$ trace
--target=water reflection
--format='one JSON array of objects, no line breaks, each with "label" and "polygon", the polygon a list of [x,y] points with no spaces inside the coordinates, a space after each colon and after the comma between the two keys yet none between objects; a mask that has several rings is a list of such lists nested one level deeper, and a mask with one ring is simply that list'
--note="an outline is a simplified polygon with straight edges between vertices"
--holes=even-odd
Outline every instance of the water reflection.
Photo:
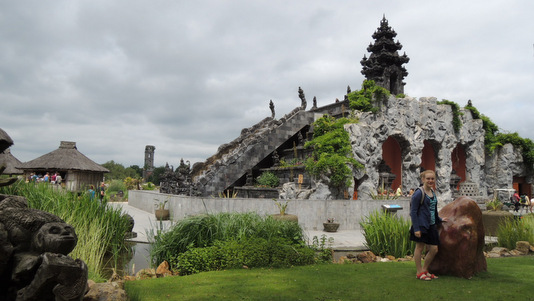
[{"label": "water reflection", "polygon": [[102,275],[105,279],[110,279],[113,274],[113,271],[116,267],[116,272],[119,276],[132,275],[145,268],[150,268],[150,243],[130,242],[126,242],[126,250],[122,252],[114,259],[111,253],[106,257],[105,262],[106,262],[103,268]]}]

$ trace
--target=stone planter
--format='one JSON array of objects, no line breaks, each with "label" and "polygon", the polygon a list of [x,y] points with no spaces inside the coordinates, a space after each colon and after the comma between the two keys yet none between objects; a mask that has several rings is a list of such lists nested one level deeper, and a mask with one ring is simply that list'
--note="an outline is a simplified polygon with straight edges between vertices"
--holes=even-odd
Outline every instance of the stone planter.
[{"label": "stone planter", "polygon": [[170,216],[170,211],[167,209],[157,209],[156,208],[155,213],[156,220],[169,220]]},{"label": "stone planter", "polygon": [[497,231],[500,223],[501,223],[508,219],[513,219],[514,215],[510,212],[497,210],[499,211],[482,211],[482,219],[484,226],[486,236],[497,236]]},{"label": "stone planter", "polygon": [[329,232],[337,232],[338,229],[340,225],[339,223],[323,223],[324,231]]},{"label": "stone planter", "polygon": [[275,215],[271,215],[273,219],[280,220],[289,221],[293,221],[298,223],[298,216],[290,214],[273,214]]}]

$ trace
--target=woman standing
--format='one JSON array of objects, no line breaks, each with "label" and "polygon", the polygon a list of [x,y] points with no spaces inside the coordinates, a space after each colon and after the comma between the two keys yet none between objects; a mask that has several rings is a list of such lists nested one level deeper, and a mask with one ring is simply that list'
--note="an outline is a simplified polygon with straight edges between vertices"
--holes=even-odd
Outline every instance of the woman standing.
[{"label": "woman standing", "polygon": [[[410,213],[412,224],[410,231],[410,239],[416,242],[414,254],[414,259],[417,271],[416,277],[421,280],[428,280],[437,279],[438,277],[432,274],[428,273],[428,268],[438,251],[439,240],[438,225],[446,220],[439,218],[437,207],[437,198],[433,189],[436,178],[435,172],[431,170],[426,170],[421,173],[421,179],[423,186],[417,189],[412,196],[410,207]],[[425,245],[428,251],[424,261],[424,265],[422,265],[422,255]]]}]

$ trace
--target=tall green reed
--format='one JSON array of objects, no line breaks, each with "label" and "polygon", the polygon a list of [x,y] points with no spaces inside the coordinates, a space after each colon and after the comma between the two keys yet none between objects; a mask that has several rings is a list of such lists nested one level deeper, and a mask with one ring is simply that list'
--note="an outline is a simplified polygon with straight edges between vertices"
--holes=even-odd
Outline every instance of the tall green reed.
[{"label": "tall green reed", "polygon": [[497,230],[498,245],[510,249],[515,249],[517,241],[527,241],[531,244],[534,244],[534,215],[530,214],[523,217],[519,219],[507,219],[500,224]]},{"label": "tall green reed", "polygon": [[381,256],[391,255],[400,258],[413,253],[415,247],[415,243],[409,239],[409,230],[411,225],[411,221],[407,220],[402,217],[398,217],[392,214],[381,211],[375,211],[364,217],[360,223],[361,228],[363,232],[365,240],[365,245],[374,253]]},{"label": "tall green reed", "polygon": [[97,200],[91,200],[88,195],[71,192],[63,190],[46,183],[25,183],[20,181],[10,186],[1,188],[0,193],[23,196],[28,200],[29,207],[49,212],[56,215],[75,228],[78,239],[77,247],[68,255],[82,260],[88,265],[89,273],[89,278],[99,281],[103,280],[103,268],[106,263],[105,259],[110,252],[116,251],[112,256],[118,256],[118,250],[128,250],[124,240],[125,234],[129,227],[129,221],[119,208],[99,204]]},{"label": "tall green reed", "polygon": [[152,243],[150,252],[150,256],[152,265],[156,266],[164,260],[168,260],[192,248],[212,246],[215,241],[224,241],[235,240],[239,241],[255,237],[268,239],[275,238],[283,238],[294,244],[304,244],[304,236],[302,228],[296,222],[274,220],[270,217],[263,217],[256,213],[252,212],[246,213],[223,213],[192,216],[177,222],[166,232],[158,231],[147,234]]}]

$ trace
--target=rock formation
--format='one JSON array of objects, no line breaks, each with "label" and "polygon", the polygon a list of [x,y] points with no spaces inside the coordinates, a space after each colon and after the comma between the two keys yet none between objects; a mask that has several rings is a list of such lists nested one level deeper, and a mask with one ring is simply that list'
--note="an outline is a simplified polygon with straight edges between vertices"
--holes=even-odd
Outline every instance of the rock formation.
[{"label": "rock formation", "polygon": [[482,120],[472,118],[469,112],[464,109],[462,117],[462,126],[459,133],[455,133],[452,124],[453,117],[450,106],[438,104],[436,98],[406,98],[400,99],[390,96],[387,101],[383,102],[379,112],[375,114],[369,112],[357,113],[360,122],[346,125],[345,129],[349,132],[354,158],[365,166],[365,168],[353,171],[359,187],[355,187],[358,191],[359,195],[364,196],[375,192],[380,183],[379,166],[383,158],[383,150],[382,146],[390,136],[400,145],[401,152],[400,156],[401,164],[400,178],[402,179],[401,188],[403,192],[419,186],[419,175],[425,141],[430,145],[435,155],[435,169],[438,179],[436,187],[440,194],[440,199],[451,199],[450,183],[450,176],[453,171],[451,156],[457,145],[462,145],[466,153],[466,177],[481,185],[484,178],[484,172],[483,168],[485,155],[484,148],[484,131],[482,127]]},{"label": "rock formation", "polygon": [[467,197],[461,197],[448,204],[440,210],[439,214],[442,219],[448,219],[439,227],[440,237],[440,244],[438,253],[429,268],[430,272],[435,274],[450,275],[466,278],[470,278],[479,272],[487,270],[487,265],[484,253],[485,235],[481,211],[476,202]]}]

